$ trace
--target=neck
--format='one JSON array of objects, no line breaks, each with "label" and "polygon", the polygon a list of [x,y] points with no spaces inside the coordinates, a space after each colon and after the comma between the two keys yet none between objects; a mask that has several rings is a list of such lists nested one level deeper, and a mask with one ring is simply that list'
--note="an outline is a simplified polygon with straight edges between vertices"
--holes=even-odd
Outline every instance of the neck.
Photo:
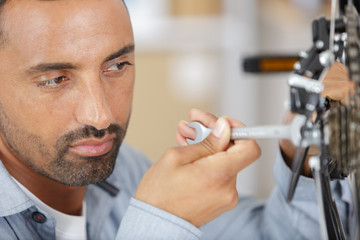
[{"label": "neck", "polygon": [[62,184],[40,174],[36,172],[32,169],[27,166],[13,155],[11,153],[10,155],[6,154],[2,151],[0,154],[0,158],[8,172],[19,182],[43,202],[52,208],[69,215],[80,215],[82,208],[82,203],[84,199],[86,191],[86,187],[84,186],[79,187],[69,186]]}]

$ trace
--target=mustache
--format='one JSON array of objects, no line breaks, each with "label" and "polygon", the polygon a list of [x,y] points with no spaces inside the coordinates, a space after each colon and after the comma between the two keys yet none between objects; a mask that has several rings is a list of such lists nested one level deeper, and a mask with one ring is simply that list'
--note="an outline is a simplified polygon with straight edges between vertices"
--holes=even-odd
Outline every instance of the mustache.
[{"label": "mustache", "polygon": [[87,125],[80,129],[75,130],[68,133],[64,135],[58,139],[55,145],[56,149],[64,149],[68,148],[71,144],[72,143],[80,140],[85,139],[92,137],[97,138],[101,138],[108,134],[114,134],[116,135],[115,140],[121,139],[125,136],[125,131],[120,125],[116,124],[112,124],[106,129],[99,130],[92,126]]}]

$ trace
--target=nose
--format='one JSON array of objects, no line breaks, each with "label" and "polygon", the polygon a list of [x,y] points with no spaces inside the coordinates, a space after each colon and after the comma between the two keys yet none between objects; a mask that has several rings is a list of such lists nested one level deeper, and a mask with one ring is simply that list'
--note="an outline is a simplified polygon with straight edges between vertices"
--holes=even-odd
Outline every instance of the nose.
[{"label": "nose", "polygon": [[78,122],[82,124],[92,126],[99,130],[108,128],[112,121],[112,114],[107,102],[106,98],[106,94],[103,87],[101,79],[86,79],[79,89],[80,95],[79,103],[77,107],[75,115]]}]

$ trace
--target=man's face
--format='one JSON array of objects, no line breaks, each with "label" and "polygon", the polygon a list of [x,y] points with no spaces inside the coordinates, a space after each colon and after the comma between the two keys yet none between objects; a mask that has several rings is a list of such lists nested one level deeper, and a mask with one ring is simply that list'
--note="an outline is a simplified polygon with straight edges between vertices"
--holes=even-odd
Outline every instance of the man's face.
[{"label": "man's face", "polygon": [[0,158],[12,159],[31,168],[37,172],[63,184],[79,186],[102,180],[111,173],[119,147],[125,134],[131,109],[134,79],[134,41],[130,21],[126,8],[121,0],[63,0],[53,1],[25,0],[14,0],[5,5],[1,17],[2,29],[7,40],[0,48],[0,116]]}]

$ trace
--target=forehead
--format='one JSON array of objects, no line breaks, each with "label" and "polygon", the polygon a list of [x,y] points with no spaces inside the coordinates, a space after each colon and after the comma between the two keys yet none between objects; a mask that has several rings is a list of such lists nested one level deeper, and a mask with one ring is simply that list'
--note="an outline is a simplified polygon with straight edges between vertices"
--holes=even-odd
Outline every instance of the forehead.
[{"label": "forehead", "polygon": [[31,56],[36,56],[42,61],[46,61],[47,56],[55,55],[60,53],[67,54],[77,54],[78,58],[84,55],[88,56],[93,54],[107,46],[117,45],[116,47],[132,43],[133,39],[132,31],[129,17],[125,6],[122,0],[58,0],[54,1],[34,0],[12,0],[3,8],[2,15],[3,30],[7,39],[5,48],[15,53]]}]

